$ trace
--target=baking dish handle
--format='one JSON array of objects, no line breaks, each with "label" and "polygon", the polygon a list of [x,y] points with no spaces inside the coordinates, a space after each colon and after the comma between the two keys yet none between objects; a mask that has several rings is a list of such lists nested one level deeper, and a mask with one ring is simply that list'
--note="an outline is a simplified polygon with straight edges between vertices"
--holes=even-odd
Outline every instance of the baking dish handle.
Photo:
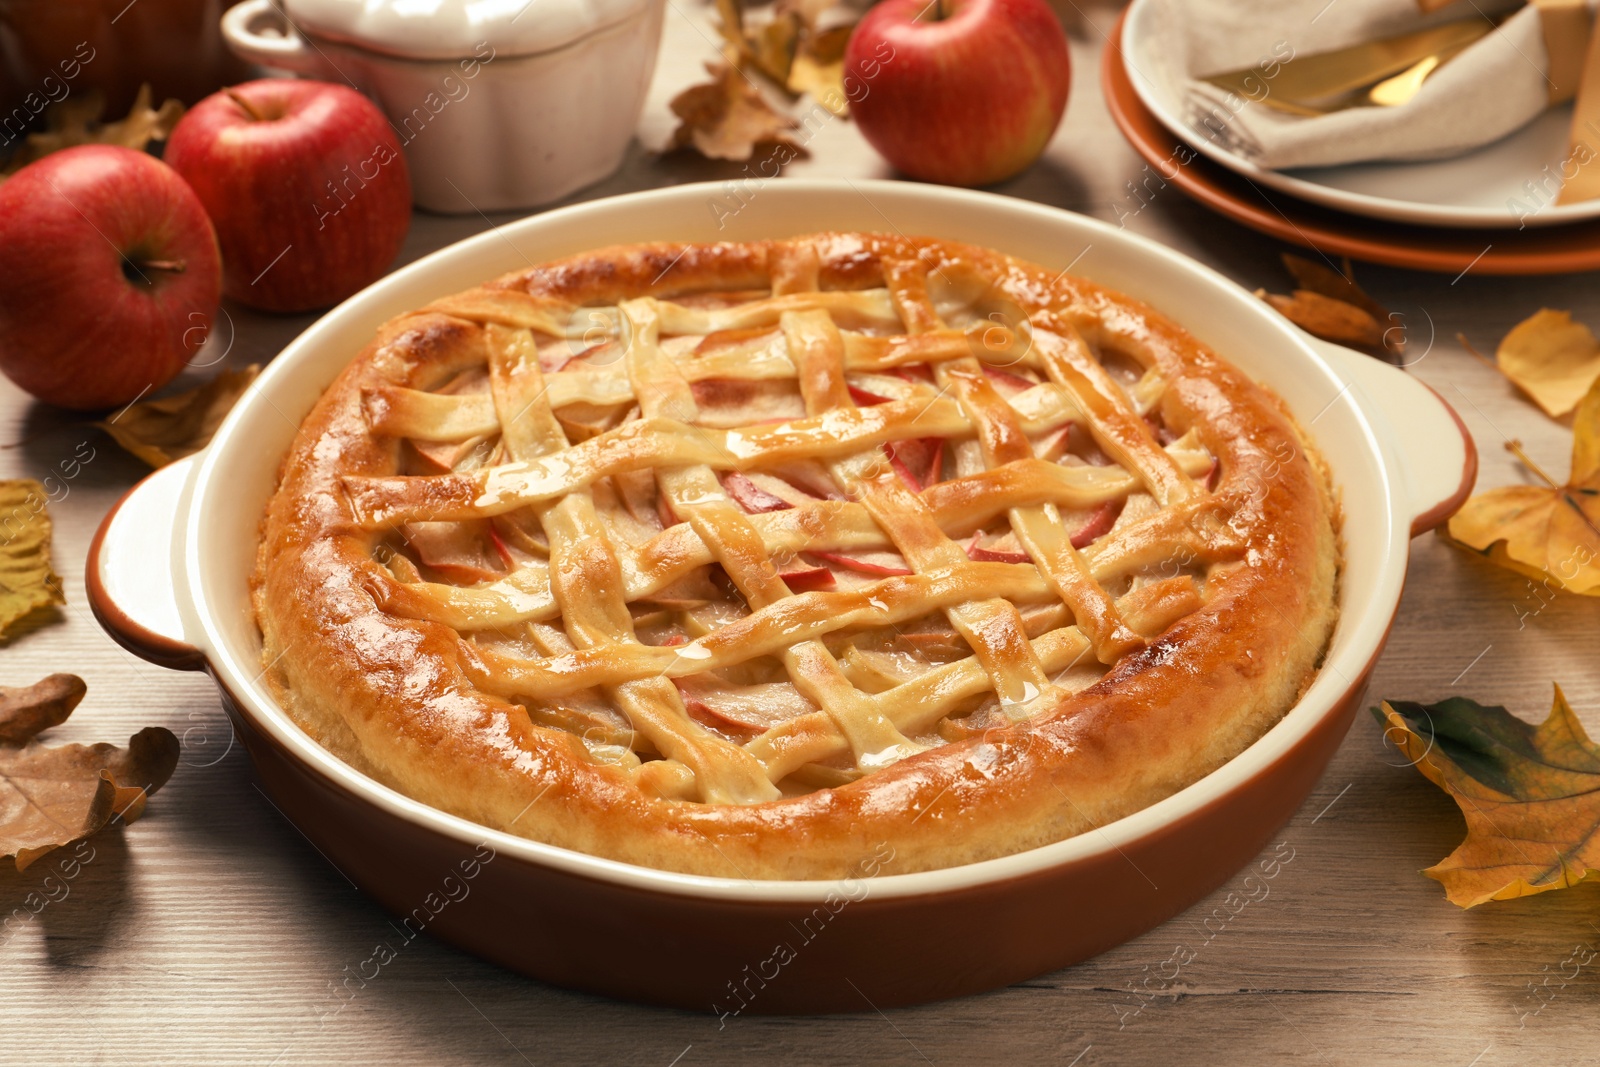
[{"label": "baking dish handle", "polygon": [[[221,32],[230,49],[246,61],[314,76],[326,68],[326,62],[307,43],[274,0],[245,0],[225,12],[221,19]],[[269,25],[277,32],[268,34],[260,31]]]},{"label": "baking dish handle", "polygon": [[186,640],[174,572],[181,502],[197,457],[186,457],[157,470],[138,483],[113,506],[102,521],[90,545],[86,567],[86,588],[91,610],[104,629],[120,646],[155,664],[173,669],[196,670],[206,666],[202,652]]},{"label": "baking dish handle", "polygon": [[1478,458],[1474,441],[1458,414],[1442,396],[1416,377],[1379,359],[1313,338],[1314,345],[1323,352],[1343,381],[1359,394],[1361,404],[1395,446],[1400,491],[1409,505],[1413,538],[1443,524],[1460,508],[1472,491],[1476,479]]}]

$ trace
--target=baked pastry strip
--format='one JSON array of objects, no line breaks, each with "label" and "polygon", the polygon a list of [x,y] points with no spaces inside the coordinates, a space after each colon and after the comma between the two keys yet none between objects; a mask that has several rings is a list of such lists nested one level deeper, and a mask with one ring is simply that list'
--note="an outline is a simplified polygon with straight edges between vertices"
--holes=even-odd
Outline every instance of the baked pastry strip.
[{"label": "baked pastry strip", "polygon": [[[587,657],[580,652],[551,663],[543,669],[502,664],[509,679],[523,686],[547,692],[565,692],[595,684],[614,684],[633,676],[645,676],[656,673],[677,676],[687,675],[737,660],[718,657],[717,650],[701,647],[672,652],[635,645],[632,656],[625,658],[608,649]],[[830,628],[849,623],[864,623],[857,613],[839,610],[830,604],[813,613],[813,618],[826,619]],[[736,646],[748,636],[743,626],[735,625],[720,635],[731,657],[741,651],[769,651],[758,644],[739,651]],[[925,597],[922,605],[936,606],[970,596],[971,592],[956,586],[947,586],[947,597]],[[914,597],[898,618],[887,614],[882,621],[891,623],[902,620],[919,606]],[[456,597],[470,597],[479,591],[453,590]],[[556,606],[552,598],[538,606],[549,612]],[[811,594],[812,599],[836,598],[839,594]],[[1043,469],[1060,472],[1062,468],[1040,463]],[[519,593],[525,601],[530,590],[525,587]],[[787,633],[795,632],[792,624],[784,628]],[[891,598],[906,605],[907,599]],[[1021,597],[1027,595],[1019,590],[1015,595]],[[668,662],[664,668],[659,662],[664,659]]]},{"label": "baked pastry strip", "polygon": [[[578,648],[606,650],[638,644],[621,587],[620,568],[586,487],[553,502],[534,506],[549,541],[551,588],[561,606],[566,632]],[[631,722],[665,756],[694,773],[694,788],[701,798],[711,803],[755,803],[778,796],[760,763],[741,747],[705,729],[687,715],[675,686],[659,677],[622,680],[606,689]],[[501,446],[512,462],[526,461],[568,448],[567,439],[547,401],[536,348],[528,331],[490,323],[485,329],[490,358],[490,382],[501,426]],[[688,785],[666,767],[639,772],[654,781],[656,791],[671,795]]]},{"label": "baked pastry strip", "polygon": [[[829,467],[841,488],[856,495],[916,573],[963,565],[968,555],[945,534],[919,494],[906,487],[880,450],[838,460]],[[941,605],[952,625],[968,643],[991,676],[997,696],[1006,704],[1025,704],[1042,694],[1048,683],[1026,639],[1014,606],[1002,598]],[[842,343],[831,317],[819,311],[791,312],[781,322],[791,357],[796,361],[801,392],[809,416],[856,408],[842,374]]]},{"label": "baked pastry strip", "polygon": [[[1055,587],[1072,612],[1079,627],[1090,638],[1095,656],[1107,665],[1144,644],[1141,638],[1122,623],[1110,594],[1095,581],[1089,567],[1064,529],[1059,512],[1050,503],[1030,505],[1019,503],[1006,512],[1011,529],[1034,562]],[[984,459],[992,467],[1033,457],[1033,452],[1016,413],[987,380],[976,357],[937,365],[934,376],[943,388],[953,391],[974,428]],[[927,267],[919,261],[897,261],[886,264],[885,273],[895,302],[906,322],[916,322],[920,329],[936,329],[940,320],[927,291]]]},{"label": "baked pastry strip", "polygon": [[[370,387],[363,398],[374,431],[425,441],[457,441],[498,432],[499,426],[491,397],[479,394],[437,394],[392,383]],[[928,335],[882,337],[841,331],[846,353],[846,370],[891,370],[896,367],[973,358],[974,332],[945,330]],[[754,382],[794,379],[797,370],[789,358],[762,338],[688,360],[672,360],[689,383],[728,378]],[[632,401],[631,385],[621,370],[611,367],[564,369],[546,379],[551,406],[558,409],[579,402],[605,406]],[[1001,369],[1029,365],[1033,347],[1024,347],[1011,330],[995,327],[982,332],[981,348]],[[1047,381],[1032,388],[1017,404],[1040,418],[1076,418],[1069,394]],[[1165,385],[1156,372],[1133,385],[1128,396],[1136,413],[1143,415],[1151,409]],[[850,360],[851,349],[870,351],[873,358]],[[915,382],[897,386],[903,393],[917,392]],[[938,343],[922,346],[906,343],[926,337]]]},{"label": "baked pastry strip", "polygon": [[[561,612],[551,592],[547,563],[529,563],[503,579],[475,587],[417,580],[374,582],[373,595],[389,614],[442,623],[459,630],[485,630],[554,617]],[[1118,526],[1082,551],[1091,581],[1103,585],[1172,553],[1183,553],[1199,563],[1217,563],[1237,557],[1238,542],[1223,523],[1200,523],[1195,517],[1215,507],[1202,501]],[[784,557],[815,547],[849,550],[878,550],[891,543],[861,505],[843,501],[823,501],[748,517],[771,556]],[[615,544],[627,601],[646,597],[715,559],[692,525],[671,526],[637,549]],[[922,492],[943,529],[955,537],[1004,512],[1002,507],[990,506],[941,509],[939,492],[955,482],[943,482]],[[1009,595],[1017,600],[1037,600],[1052,594],[1043,577],[1036,574],[1006,583]],[[1184,469],[1200,474],[1212,464],[1205,452],[1182,455]],[[1033,563],[1019,563],[1005,574],[1016,574],[1016,568],[1034,569]],[[890,577],[886,582],[908,581],[902,577]]]},{"label": "baked pastry strip", "polygon": [[[773,581],[785,592],[761,541],[743,514],[726,499],[708,466],[664,470],[659,477],[664,491],[725,566],[732,562],[735,581],[757,611],[778,598]],[[864,758],[882,763],[915,750],[840,674],[830,654],[813,639],[798,646],[803,664],[790,649],[782,652],[791,675],[842,729],[860,766]],[[992,683],[1009,709],[1023,706],[1046,689],[1042,671],[1022,633],[1015,607],[1002,600],[963,604],[958,611],[969,617],[990,608],[980,630],[960,616],[952,621],[979,639],[972,644],[995,678]],[[654,301],[636,301],[622,307],[629,324],[628,371],[645,416],[692,426],[697,414],[688,379],[666,360],[655,341],[660,321]],[[843,383],[843,344],[829,315],[791,310],[779,316],[810,415],[853,404]],[[903,531],[929,515],[919,496],[909,506],[893,473],[878,462],[868,500],[887,501],[888,516],[879,515],[879,524]],[[911,540],[908,560],[925,566],[956,549],[934,522],[920,527],[921,543]],[[974,415],[968,387],[966,409],[991,455],[996,453],[997,418]],[[924,292],[925,314],[905,315],[903,298],[895,306],[916,329],[939,329]],[[1008,405],[1005,429],[1012,441],[1025,440]],[[725,543],[730,537],[746,546],[745,558],[730,554]],[[807,326],[822,337],[822,345],[811,344],[803,335]],[[1013,447],[1006,450],[1005,461],[1027,458]],[[845,472],[858,490],[864,487],[857,472]],[[752,566],[751,545],[757,546],[761,561]],[[969,369],[976,369],[970,354],[962,359]],[[990,404],[1004,404],[990,390]],[[513,458],[534,452],[513,449]],[[902,534],[902,551],[909,546]]]},{"label": "baked pastry strip", "polygon": [[[728,499],[710,466],[702,464],[658,470],[657,483],[677,513],[695,529],[715,560],[721,564],[754,612],[760,612],[791,596],[761,537],[742,511]],[[776,649],[794,687],[824,711],[848,741],[857,768],[875,769],[923,749],[906,738],[869,698],[859,692],[843,677],[833,656],[816,637]],[[623,303],[622,311],[628,326],[627,371],[645,417],[668,417],[692,427],[699,413],[689,383],[663,355],[658,344],[661,318],[657,302],[647,298]],[[774,778],[784,777],[793,767],[768,768]]]},{"label": "baked pastry strip", "polygon": [[[615,684],[627,677],[655,675],[683,676],[735,662],[741,653],[776,651],[758,641],[741,649],[761,620],[753,620],[747,625],[735,624],[716,635],[718,648],[700,646],[677,651],[635,646],[628,658],[606,649],[588,656],[580,652],[540,666],[499,665],[504,679],[530,690],[557,693],[598,684]],[[903,620],[922,606],[936,607],[972,596],[961,584],[946,583],[941,597],[938,590],[917,590],[918,596],[883,596],[875,599],[906,605],[898,613],[882,612],[876,621],[892,624]],[[864,613],[830,603],[817,606],[811,613],[811,624],[820,632],[850,624],[867,624]],[[999,586],[1021,599],[1028,595],[1012,580]],[[803,620],[786,620],[782,632],[793,635]],[[809,594],[808,600],[841,600],[841,594]],[[551,612],[555,603],[539,595],[540,607]],[[453,590],[456,598],[469,598],[479,591]],[[685,561],[699,566],[711,558],[697,555]],[[802,351],[805,344],[790,337],[792,351]],[[526,600],[531,591],[525,586],[517,592]],[[909,592],[909,583],[903,583],[895,592]],[[1040,467],[1059,472],[1062,468],[1040,463]],[[1002,567],[1008,578],[1014,577],[1010,568]],[[684,399],[692,404],[692,396],[685,392]],[[629,589],[630,595],[645,591]],[[803,543],[795,548],[814,547]]]}]

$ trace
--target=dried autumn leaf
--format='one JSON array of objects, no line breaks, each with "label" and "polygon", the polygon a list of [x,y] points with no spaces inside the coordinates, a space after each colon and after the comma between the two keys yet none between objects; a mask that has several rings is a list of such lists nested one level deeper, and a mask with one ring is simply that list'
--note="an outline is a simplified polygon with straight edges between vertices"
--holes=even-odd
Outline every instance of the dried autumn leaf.
[{"label": "dried autumn leaf", "polygon": [[689,87],[672,99],[670,107],[680,120],[671,142],[673,147],[691,147],[708,158],[741,161],[750,159],[758,144],[786,145],[792,156],[805,154],[804,148],[792,140],[791,135],[798,127],[793,120],[773,110],[758,90],[730,64],[718,62],[706,64],[713,81]]},{"label": "dried autumn leaf", "polygon": [[179,750],[178,738],[162,727],[149,727],[134,735],[125,749],[110,744],[45,746],[35,740],[36,733],[65,719],[85,693],[83,682],[72,675],[54,675],[27,689],[0,688],[0,778],[0,856],[14,856],[19,871],[54,848],[98,831],[115,816],[131,822],[143,812],[145,798],[168,780],[176,766]]},{"label": "dried autumn leaf", "polygon": [[742,0],[717,0],[718,29],[724,43],[722,51],[725,60],[747,73],[754,68],[780,85],[784,84],[797,47],[801,26],[798,15],[781,13],[753,32],[745,26]]},{"label": "dried autumn leaf", "polygon": [[50,557],[52,526],[48,513],[45,489],[39,482],[30,479],[0,480],[0,637],[4,637],[13,624],[39,608],[65,603],[60,580],[51,568]]},{"label": "dried autumn leaf", "polygon": [[1296,325],[1317,337],[1337,343],[1367,348],[1379,348],[1383,345],[1384,327],[1365,310],[1337,299],[1307,289],[1296,289],[1290,297],[1258,290],[1257,295]]},{"label": "dried autumn leaf", "polygon": [[260,365],[253,364],[239,370],[226,370],[201,386],[170,396],[132,404],[108,421],[96,422],[122,447],[156,469],[198,451],[207,444],[227,414],[260,371]]},{"label": "dried autumn leaf", "polygon": [[1423,774],[1455,799],[1467,822],[1467,836],[1449,857],[1424,872],[1444,885],[1448,898],[1462,908],[1573,886],[1600,867],[1600,750],[1590,740],[1557,685],[1551,715],[1536,728],[1499,706],[1483,706],[1460,696],[1431,705],[1394,701],[1373,709],[1387,734]]},{"label": "dried autumn leaf", "polygon": [[739,47],[744,44],[743,12],[741,0],[715,0],[715,6],[718,17],[718,30],[726,43]]},{"label": "dried autumn leaf", "polygon": [[185,111],[182,103],[175,99],[168,99],[157,109],[151,107],[152,97],[150,86],[144,83],[140,88],[129,114],[121,120],[104,123],[98,122],[104,102],[97,92],[66,99],[52,106],[46,113],[47,131],[28,135],[23,147],[13,158],[5,173],[9,174],[25,165],[56,151],[85,144],[104,144],[143,150],[153,141],[165,141]]},{"label": "dried autumn leaf", "polygon": [[1575,418],[1571,471],[1567,485],[1558,485],[1523,453],[1516,441],[1507,444],[1546,485],[1502,486],[1471,497],[1447,524],[1448,538],[1480,553],[1498,565],[1574,593],[1600,597],[1600,384],[1598,380],[1580,402]]},{"label": "dried autumn leaf", "polygon": [[86,693],[86,684],[76,675],[60,673],[51,675],[29,687],[0,687],[0,744],[21,744],[46,729],[64,722]]},{"label": "dried autumn leaf", "polygon": [[1285,267],[1294,278],[1298,289],[1313,292],[1364,311],[1378,324],[1385,327],[1381,341],[1382,347],[1394,355],[1402,355],[1405,347],[1404,331],[1385,326],[1393,321],[1391,312],[1365,292],[1354,280],[1349,258],[1343,260],[1342,273],[1325,265],[1290,253],[1284,253],[1281,258]]},{"label": "dried autumn leaf", "polygon": [[1570,312],[1542,309],[1533,316],[1514,327],[1499,344],[1495,361],[1499,369],[1552,417],[1561,417],[1572,410],[1600,375],[1600,342],[1586,325],[1573,321]]},{"label": "dried autumn leaf", "polygon": [[779,0],[774,9],[780,15],[792,13],[797,16],[805,27],[814,27],[827,12],[838,6],[840,0]]},{"label": "dried autumn leaf", "polygon": [[764,74],[781,86],[786,85],[800,44],[802,29],[798,15],[779,13],[753,34],[747,34],[749,60]]},{"label": "dried autumn leaf", "polygon": [[787,87],[793,93],[810,93],[813,98],[834,114],[844,116],[849,110],[843,82],[843,58],[846,45],[854,26],[848,25],[805,35],[791,65]]}]

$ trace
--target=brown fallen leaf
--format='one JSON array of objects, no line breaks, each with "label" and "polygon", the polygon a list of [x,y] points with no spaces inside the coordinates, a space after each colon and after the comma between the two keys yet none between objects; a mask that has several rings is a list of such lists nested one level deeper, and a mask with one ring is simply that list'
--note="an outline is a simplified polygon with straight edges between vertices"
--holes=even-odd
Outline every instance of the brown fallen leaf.
[{"label": "brown fallen leaf", "polygon": [[153,141],[165,141],[185,111],[182,102],[170,98],[158,108],[151,108],[152,94],[148,83],[141,86],[129,114],[121,120],[102,123],[98,121],[104,106],[103,98],[96,91],[69,97],[51,106],[46,113],[47,128],[45,132],[29,134],[22,147],[13,157],[3,173],[7,175],[52,152],[85,144],[104,144],[143,150]]},{"label": "brown fallen leaf", "polygon": [[1373,710],[1386,734],[1422,773],[1456,801],[1467,823],[1467,836],[1451,855],[1424,872],[1444,885],[1449,900],[1464,908],[1574,886],[1600,868],[1600,749],[1592,743],[1557,685],[1551,715],[1537,727],[1522,721],[1500,706],[1484,706],[1457,696],[1431,705],[1389,700]]},{"label": "brown fallen leaf", "polygon": [[782,146],[790,159],[808,154],[791,136],[799,127],[792,119],[775,111],[752,83],[733,66],[725,62],[707,63],[710,82],[689,87],[673,98],[669,106],[681,121],[671,141],[672,147],[691,147],[708,158],[741,161],[749,160],[759,144]]},{"label": "brown fallen leaf", "polygon": [[146,797],[160,788],[175,770],[180,747],[177,738],[163,727],[147,727],[133,736],[125,749],[110,744],[46,746],[34,739],[39,731],[65,720],[86,691],[81,680],[69,675],[54,675],[27,689],[0,688],[0,806],[0,856],[13,856],[19,871],[49,851],[100,830],[115,816],[130,822],[143,813]]},{"label": "brown fallen leaf", "polygon": [[1403,355],[1405,348],[1404,327],[1397,324],[1396,317],[1355,283],[1349,259],[1343,261],[1342,271],[1290,253],[1284,253],[1281,258],[1285,267],[1295,280],[1297,287],[1289,297],[1258,290],[1256,294],[1297,325],[1317,337],[1356,348],[1397,358]]},{"label": "brown fallen leaf", "polygon": [[60,673],[51,675],[29,687],[0,687],[0,744],[21,744],[44,730],[64,722],[86,693],[86,684],[76,675]]},{"label": "brown fallen leaf", "polygon": [[753,28],[746,16],[744,0],[716,0],[719,31],[723,39],[723,59],[744,72],[761,74],[779,88],[795,96],[808,92],[833,114],[842,116],[849,112],[843,88],[843,53],[854,23],[820,28],[819,21],[838,4],[838,0],[778,0],[766,21]]},{"label": "brown fallen leaf", "polygon": [[792,13],[798,16],[805,27],[815,27],[828,12],[839,6],[840,0],[778,0],[774,10],[779,15]]},{"label": "brown fallen leaf", "polygon": [[1342,271],[1336,271],[1326,265],[1289,253],[1285,253],[1280,257],[1286,268],[1295,279],[1297,287],[1351,305],[1365,312],[1384,328],[1382,347],[1395,356],[1403,355],[1405,347],[1404,329],[1395,327],[1392,313],[1368,294],[1354,281],[1352,267],[1348,258],[1342,259]]},{"label": "brown fallen leaf", "polygon": [[1506,445],[1545,485],[1502,486],[1471,497],[1447,524],[1447,539],[1481,554],[1498,565],[1557,588],[1584,595],[1600,596],[1600,384],[1598,380],[1579,404],[1575,417],[1571,470],[1567,484],[1559,485],[1526,456],[1516,440]]},{"label": "brown fallen leaf", "polygon": [[1341,344],[1371,349],[1383,347],[1384,327],[1365,310],[1337,299],[1307,289],[1296,289],[1290,297],[1258,290],[1257,295],[1296,325],[1319,338]]},{"label": "brown fallen leaf", "polygon": [[60,578],[52,571],[50,557],[52,526],[47,507],[47,494],[42,484],[30,479],[0,480],[0,638],[4,637],[12,625],[39,608],[65,604]]},{"label": "brown fallen leaf", "polygon": [[198,451],[206,445],[233,406],[259,373],[261,366],[253,364],[238,370],[226,370],[199,387],[169,396],[132,404],[110,420],[94,423],[104,430],[122,447],[156,469]]},{"label": "brown fallen leaf", "polygon": [[742,0],[717,0],[718,29],[724,43],[724,59],[748,73],[752,70],[759,71],[780,87],[786,84],[805,25],[800,14],[793,10],[776,10],[770,19],[757,28],[751,29],[745,22]]},{"label": "brown fallen leaf", "polygon": [[808,93],[820,104],[836,115],[842,116],[848,113],[848,102],[843,83],[844,50],[854,26],[847,25],[805,35],[791,65],[787,86],[791,93]]},{"label": "brown fallen leaf", "polygon": [[1543,309],[1514,327],[1501,342],[1496,352],[1495,365],[1551,417],[1559,418],[1574,409],[1600,374],[1600,341],[1586,325],[1573,321],[1570,312]]},{"label": "brown fallen leaf", "polygon": [[786,85],[800,45],[802,27],[798,15],[791,12],[777,14],[753,34],[748,35],[748,58],[779,86]]}]

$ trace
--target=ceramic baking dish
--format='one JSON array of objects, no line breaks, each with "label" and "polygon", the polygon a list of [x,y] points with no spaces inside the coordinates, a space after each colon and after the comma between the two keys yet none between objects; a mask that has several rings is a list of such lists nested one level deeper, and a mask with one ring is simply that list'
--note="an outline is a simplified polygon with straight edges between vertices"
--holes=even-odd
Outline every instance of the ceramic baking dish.
[{"label": "ceramic baking dish", "polygon": [[[202,453],[153,473],[107,515],[90,550],[87,579],[94,612],[117,642],[157,664],[210,671],[268,795],[334,865],[386,908],[444,939],[517,971],[566,986],[711,1012],[831,1011],[919,1002],[989,989],[1076,962],[1149,929],[1203,897],[1257,855],[1305,799],[1349,727],[1400,600],[1410,537],[1441,522],[1471,490],[1477,455],[1455,412],[1417,379],[1369,357],[1313,342],[1232,282],[1159,245],[1082,216],[995,195],[903,183],[782,180],[731,206],[719,185],[690,185],[581,204],[494,230],[431,255],[357,294],[313,325],[268,367]],[[1345,554],[1340,618],[1324,668],[1297,706],[1253,746],[1211,775],[1155,805],[1090,833],[1018,855],[950,869],[831,882],[759,881],[691,876],[622,864],[506,835],[430,808],[367,778],[320,747],[281,711],[261,679],[260,644],[247,593],[261,515],[291,437],[319,394],[389,317],[514,269],[614,242],[778,238],[822,229],[897,231],[981,243],[1051,267],[1066,268],[1150,302],[1281,395],[1317,442],[1343,497]]]}]

